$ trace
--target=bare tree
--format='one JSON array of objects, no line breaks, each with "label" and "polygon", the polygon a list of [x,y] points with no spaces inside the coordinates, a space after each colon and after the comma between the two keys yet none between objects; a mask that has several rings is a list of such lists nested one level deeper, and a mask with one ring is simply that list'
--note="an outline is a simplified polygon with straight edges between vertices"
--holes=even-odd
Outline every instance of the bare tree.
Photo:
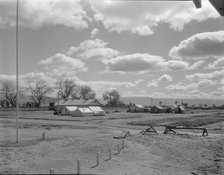
[{"label": "bare tree", "polygon": [[47,96],[48,93],[49,95],[49,91],[50,93],[52,89],[49,87],[45,81],[29,81],[28,84],[28,90],[29,90],[31,94],[30,95],[30,99],[31,99],[33,103],[34,101],[35,106],[39,108],[41,104],[42,103],[46,100]]},{"label": "bare tree", "polygon": [[8,103],[7,107],[10,107],[11,105],[12,108],[16,106],[16,87],[14,83],[10,81],[6,81],[2,82],[2,90],[1,88],[3,98],[6,103],[7,105]]},{"label": "bare tree", "polygon": [[63,100],[67,100],[69,97],[73,97],[75,95],[75,91],[77,87],[77,85],[72,81],[67,79],[63,81],[62,80],[57,82],[56,85],[58,88],[58,94]]},{"label": "bare tree", "polygon": [[86,86],[80,86],[79,95],[80,99],[86,99],[84,100],[91,99],[95,98],[96,94],[91,88],[92,87]]},{"label": "bare tree", "polygon": [[113,90],[111,91],[107,91],[103,93],[103,99],[107,101],[107,104],[114,107],[118,105],[120,101],[120,95],[118,91],[117,90]]}]

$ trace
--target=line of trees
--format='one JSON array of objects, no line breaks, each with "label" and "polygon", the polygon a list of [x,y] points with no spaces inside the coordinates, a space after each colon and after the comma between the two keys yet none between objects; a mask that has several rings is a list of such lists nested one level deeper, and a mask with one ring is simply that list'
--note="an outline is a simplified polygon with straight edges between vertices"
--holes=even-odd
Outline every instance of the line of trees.
[{"label": "line of trees", "polygon": [[[88,85],[77,85],[74,81],[66,79],[67,80],[61,80],[56,82],[55,84],[55,88],[50,87],[46,81],[34,80],[28,80],[25,82],[26,86],[27,87],[19,88],[19,96],[20,98],[29,97],[29,101],[26,104],[27,107],[35,107],[39,108],[46,100],[49,96],[51,92],[52,93],[56,91],[57,95],[54,97],[65,100],[72,99],[82,99],[86,100],[95,98],[96,94]],[[16,106],[16,86],[14,82],[12,81],[3,81],[1,84],[1,89],[0,93],[1,101],[0,99],[1,104],[0,104],[2,107],[13,108]],[[107,102],[107,106],[115,107],[124,104],[120,101],[121,97],[117,90],[112,90],[110,91],[106,91],[102,94],[102,98]]]},{"label": "line of trees", "polygon": [[[96,94],[89,86],[85,85],[78,85],[74,82],[71,80],[65,79],[67,80],[62,80],[55,83],[55,89],[49,86],[47,82],[45,81],[41,81],[29,80],[25,81],[26,87],[20,88],[19,91],[19,97],[22,98],[26,96],[29,96],[30,102],[33,104],[31,106],[39,108],[46,100],[49,97],[50,93],[54,92],[56,90],[57,94],[56,98],[60,97],[59,98],[64,100],[71,99],[84,99],[86,100],[95,98]],[[9,107],[14,108],[16,105],[16,86],[14,82],[12,81],[3,81],[1,84],[1,92],[0,90],[1,95],[0,95],[2,99],[0,100],[2,108],[3,107]]]}]

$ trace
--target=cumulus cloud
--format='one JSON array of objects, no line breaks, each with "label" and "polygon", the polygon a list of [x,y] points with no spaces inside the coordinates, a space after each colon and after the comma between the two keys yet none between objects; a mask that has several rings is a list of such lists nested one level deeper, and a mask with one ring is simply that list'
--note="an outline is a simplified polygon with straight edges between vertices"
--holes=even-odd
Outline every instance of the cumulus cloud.
[{"label": "cumulus cloud", "polygon": [[195,74],[186,75],[186,78],[190,81],[195,81],[195,82],[207,79],[210,80],[216,81],[218,82],[222,82],[224,78],[224,70],[220,70],[219,72],[218,70],[210,73],[193,73]]},{"label": "cumulus cloud", "polygon": [[200,59],[205,59],[211,57],[215,57],[215,58],[219,57],[224,56],[224,31],[219,31],[215,32],[208,32],[197,34],[185,40],[181,41],[179,45],[172,48],[169,53],[169,56],[175,59],[195,59],[193,60]]},{"label": "cumulus cloud", "polygon": [[77,58],[83,59],[96,58],[102,60],[106,60],[118,55],[119,53],[117,50],[106,47],[108,44],[108,43],[103,41],[99,39],[94,39],[96,40],[86,40],[79,44],[79,46],[75,47],[70,47],[68,51],[67,52],[68,55],[76,55]]},{"label": "cumulus cloud", "polygon": [[193,21],[199,22],[204,21],[208,19],[219,18],[219,15],[216,11],[207,0],[203,1],[203,8],[197,10],[192,2],[137,2],[123,2],[119,1],[108,3],[108,1],[101,0],[90,0],[96,12],[94,16],[96,21],[102,21],[106,29],[110,31],[115,31],[119,33],[126,31],[131,33],[135,33],[141,35],[152,35],[156,27],[162,24],[169,24],[170,28],[176,31],[181,31],[185,26]]},{"label": "cumulus cloud", "polygon": [[172,91],[184,91],[195,90],[199,88],[205,87],[209,87],[217,85],[218,84],[214,81],[210,80],[201,80],[198,82],[191,83],[185,84],[184,84],[180,82],[179,83],[167,86],[166,89]]},{"label": "cumulus cloud", "polygon": [[95,28],[91,31],[91,38],[95,38],[98,33],[99,33],[99,29]]},{"label": "cumulus cloud", "polygon": [[[31,28],[39,28],[45,25],[62,25],[73,28],[78,29],[83,29],[88,27],[88,21],[89,17],[87,16],[86,12],[80,2],[80,0],[26,0],[22,0],[19,4],[19,19],[20,25]],[[16,5],[16,1],[12,0],[4,0],[0,2],[0,27],[9,27],[15,26],[15,19],[16,11],[15,13]]]},{"label": "cumulus cloud", "polygon": [[47,58],[48,59],[42,60],[39,63],[39,64],[44,66],[45,70],[46,70],[52,74],[53,74],[58,77],[59,76],[63,77],[64,76],[68,77],[73,75],[75,76],[77,72],[84,72],[88,70],[88,69],[83,62],[77,59],[69,57],[63,54],[56,54],[55,56]]},{"label": "cumulus cloud", "polygon": [[209,64],[207,68],[210,69],[223,69],[224,67],[224,57],[218,59],[212,63]]},{"label": "cumulus cloud", "polygon": [[154,79],[147,84],[147,87],[158,87],[159,82],[162,82],[160,81],[165,82],[169,82],[173,81],[173,78],[169,75],[165,74],[161,76],[157,79]]},{"label": "cumulus cloud", "polygon": [[164,64],[164,59],[161,57],[147,54],[143,54],[137,53],[136,54],[120,56],[108,60],[106,64],[108,65],[110,70],[113,71],[133,72],[143,71],[154,70],[160,70],[163,68]]},{"label": "cumulus cloud", "polygon": [[104,62],[107,66],[107,68],[105,72],[109,72],[130,73],[136,73],[134,72],[141,73],[146,73],[149,71],[173,71],[188,70],[192,70],[196,69],[204,63],[203,61],[199,61],[193,64],[194,65],[189,65],[189,63],[181,60],[169,60],[167,61],[163,58],[159,56],[147,54],[146,52],[145,54],[139,53],[134,53],[136,54],[127,55],[123,55],[112,58]]}]

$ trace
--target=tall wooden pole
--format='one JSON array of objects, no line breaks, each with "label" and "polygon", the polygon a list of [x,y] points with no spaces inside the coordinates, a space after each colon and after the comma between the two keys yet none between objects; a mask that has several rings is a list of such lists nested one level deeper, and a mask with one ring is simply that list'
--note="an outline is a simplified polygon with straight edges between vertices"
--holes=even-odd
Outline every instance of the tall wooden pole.
[{"label": "tall wooden pole", "polygon": [[18,73],[19,75],[18,56],[18,31],[19,33],[18,27],[18,23],[19,7],[19,0],[17,0],[16,15],[16,143],[20,142],[19,141],[18,135],[19,135],[18,127],[19,121],[18,123],[19,113],[19,77]]}]

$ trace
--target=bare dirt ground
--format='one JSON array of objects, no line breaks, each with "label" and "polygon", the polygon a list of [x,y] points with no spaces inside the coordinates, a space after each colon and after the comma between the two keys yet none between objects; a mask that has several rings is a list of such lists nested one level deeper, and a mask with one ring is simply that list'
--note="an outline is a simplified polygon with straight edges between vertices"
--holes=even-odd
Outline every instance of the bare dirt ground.
[{"label": "bare dirt ground", "polygon": [[[79,159],[81,163],[81,174],[129,175],[189,175],[194,173],[200,175],[224,175],[224,111],[203,111],[196,114],[136,114],[122,113],[104,116],[80,118],[76,118],[64,116],[53,116],[51,112],[24,112],[19,121],[20,126],[19,131],[19,143],[15,144],[15,118],[13,113],[0,112],[0,174],[48,174],[51,167],[56,174],[75,174],[77,171],[77,160]],[[208,128],[209,137],[201,137],[202,132],[194,130],[183,130],[177,131],[177,135],[163,134],[164,127],[155,127],[159,134],[142,135],[138,133],[152,123],[160,125],[168,124],[200,126]],[[131,136],[124,139],[125,147],[118,155],[117,150],[118,141],[121,148],[122,140],[113,139],[113,136],[121,134],[123,130],[130,131]],[[96,163],[96,153],[99,152],[99,166],[95,167]],[[110,147],[112,148],[112,159],[107,161]],[[45,139],[42,141],[42,133],[45,132]]]}]

